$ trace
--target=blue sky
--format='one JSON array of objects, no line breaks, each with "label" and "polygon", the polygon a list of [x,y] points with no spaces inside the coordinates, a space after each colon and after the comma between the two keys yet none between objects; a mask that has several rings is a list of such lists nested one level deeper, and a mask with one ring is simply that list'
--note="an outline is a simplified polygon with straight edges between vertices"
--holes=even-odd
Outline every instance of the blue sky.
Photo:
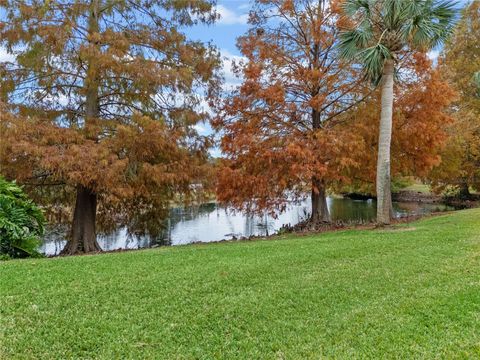
[{"label": "blue sky", "polygon": [[[198,25],[184,30],[188,37],[192,40],[200,40],[204,42],[211,42],[220,50],[223,60],[223,71],[225,79],[225,88],[231,88],[241,83],[240,80],[236,78],[232,71],[232,62],[241,59],[241,55],[236,46],[236,39],[248,30],[248,14],[252,4],[249,0],[218,0],[216,10],[220,15],[220,19],[213,25],[208,26],[204,25]],[[196,126],[199,133],[206,135],[212,133],[212,129],[208,123],[203,123]],[[217,147],[211,150],[211,154],[216,157],[222,155]]]},{"label": "blue sky", "polygon": [[232,54],[239,54],[235,45],[237,37],[245,33],[248,28],[247,22],[248,20],[248,15],[251,5],[250,0],[218,0],[216,8],[217,12],[220,14],[220,18],[215,25],[207,26],[203,25],[199,25],[186,31],[190,38],[205,41],[211,41],[220,49],[226,50]]},{"label": "blue sky", "polygon": [[220,14],[220,19],[213,25],[208,26],[204,25],[199,25],[185,29],[185,32],[190,39],[195,40],[200,40],[204,42],[212,42],[220,51],[224,60],[223,69],[225,77],[225,87],[231,87],[238,84],[239,80],[235,78],[231,70],[231,65],[233,60],[239,60],[241,55],[236,46],[236,39],[248,30],[248,14],[253,2],[247,0],[217,0],[216,11]]}]

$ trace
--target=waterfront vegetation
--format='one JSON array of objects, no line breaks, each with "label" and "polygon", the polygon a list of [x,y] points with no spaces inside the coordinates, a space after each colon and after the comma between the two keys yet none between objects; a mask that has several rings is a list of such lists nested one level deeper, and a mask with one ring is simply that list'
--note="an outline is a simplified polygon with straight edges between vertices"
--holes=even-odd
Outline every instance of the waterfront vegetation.
[{"label": "waterfront vegetation", "polygon": [[0,359],[59,358],[178,358],[187,359],[242,358],[303,359],[324,357],[335,358],[475,358],[480,356],[480,234],[480,209],[470,209],[386,228],[342,231],[309,236],[287,235],[271,239],[202,245],[193,245],[97,255],[11,261],[0,264]]}]

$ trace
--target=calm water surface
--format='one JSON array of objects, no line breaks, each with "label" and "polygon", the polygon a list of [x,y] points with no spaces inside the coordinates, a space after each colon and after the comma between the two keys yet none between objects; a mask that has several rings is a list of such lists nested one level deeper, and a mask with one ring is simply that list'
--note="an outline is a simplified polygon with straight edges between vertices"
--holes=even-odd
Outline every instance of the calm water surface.
[{"label": "calm water surface", "polygon": [[[308,200],[300,203],[292,205],[275,219],[269,216],[259,217],[250,217],[212,203],[202,205],[197,207],[172,209],[169,219],[167,219],[165,233],[158,238],[152,238],[148,236],[137,236],[128,234],[125,228],[121,228],[110,234],[99,235],[98,240],[103,250],[132,249],[152,247],[162,245],[180,245],[198,242],[209,242],[242,237],[271,235],[287,224],[294,225],[308,217],[311,208]],[[372,200],[356,200],[340,198],[328,198],[327,202],[333,220],[348,222],[368,222],[374,220],[376,213],[376,203]],[[400,217],[414,215],[422,215],[434,212],[454,210],[444,204],[394,203],[395,216]],[[48,231],[40,250],[47,255],[54,255],[59,253],[65,245],[66,228],[56,227]]]}]

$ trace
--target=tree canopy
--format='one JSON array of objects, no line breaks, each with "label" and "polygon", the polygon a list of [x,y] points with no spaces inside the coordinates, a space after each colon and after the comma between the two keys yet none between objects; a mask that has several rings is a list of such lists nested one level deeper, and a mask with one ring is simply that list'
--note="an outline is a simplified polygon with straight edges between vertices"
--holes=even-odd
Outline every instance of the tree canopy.
[{"label": "tree canopy", "polygon": [[372,81],[377,82],[381,79],[384,65],[386,60],[391,59],[398,60],[404,51],[412,50],[427,51],[441,44],[449,35],[455,23],[456,3],[452,1],[437,0],[429,1],[405,0],[400,1],[394,0],[346,0],[342,3],[343,13],[347,16],[342,25],[350,29],[342,31],[340,45],[342,56],[346,58],[357,58],[364,67],[365,72]]},{"label": "tree canopy", "polygon": [[458,97],[450,110],[455,120],[449,130],[450,135],[448,143],[442,154],[442,163],[432,171],[429,177],[437,191],[441,191],[451,187],[462,192],[464,196],[469,196],[469,187],[480,190],[480,102],[479,89],[475,83],[480,67],[480,45],[478,40],[480,36],[480,2],[472,2],[462,12],[462,16],[451,39],[446,44],[439,61],[439,65],[443,76],[457,92]]}]

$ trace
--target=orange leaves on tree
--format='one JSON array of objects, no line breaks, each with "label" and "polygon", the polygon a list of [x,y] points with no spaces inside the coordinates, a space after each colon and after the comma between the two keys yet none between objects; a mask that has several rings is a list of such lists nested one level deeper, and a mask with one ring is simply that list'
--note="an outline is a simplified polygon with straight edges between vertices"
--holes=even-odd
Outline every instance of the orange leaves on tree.
[{"label": "orange leaves on tree", "polygon": [[[431,61],[427,60],[425,55],[416,54],[411,60],[398,81],[395,96],[396,97],[393,118],[392,155],[392,178],[406,176],[426,177],[430,170],[441,162],[440,154],[448,137],[447,130],[453,119],[448,113],[448,108],[456,96],[454,90],[442,79],[438,70],[432,68]],[[351,156],[357,165],[347,170],[346,177],[353,186],[350,190],[368,193],[373,193],[376,171],[375,164],[377,153],[378,129],[378,115],[380,111],[380,101],[378,91],[374,96],[358,107],[347,114],[345,123],[341,125],[345,131],[350,131],[359,135],[363,144],[363,150],[359,152],[352,152]]]},{"label": "orange leaves on tree", "polygon": [[364,96],[363,82],[354,68],[338,59],[335,44],[338,32],[335,22],[337,15],[332,12],[327,1],[300,1],[264,0],[257,2],[251,16],[252,26],[248,33],[238,40],[239,49],[247,60],[236,70],[244,79],[239,88],[224,101],[212,125],[223,133],[221,147],[227,158],[222,163],[217,186],[217,195],[220,201],[228,203],[239,209],[256,212],[282,210],[291,199],[301,198],[312,189],[312,179],[318,179],[316,186],[330,183],[342,177],[342,169],[352,162],[347,159],[348,151],[355,147],[350,134],[337,131],[334,124],[340,115]]},{"label": "orange leaves on tree", "polygon": [[469,187],[480,191],[480,98],[477,85],[474,80],[474,76],[480,69],[480,48],[479,44],[480,32],[480,2],[472,1],[462,12],[462,16],[451,39],[447,42],[439,60],[442,77],[447,81],[452,88],[457,91],[458,97],[451,107],[450,111],[454,121],[448,129],[449,138],[445,148],[440,155],[442,160],[439,166],[433,169],[428,177],[431,181],[435,190],[440,191],[452,188],[461,192],[463,196],[469,196]]}]

